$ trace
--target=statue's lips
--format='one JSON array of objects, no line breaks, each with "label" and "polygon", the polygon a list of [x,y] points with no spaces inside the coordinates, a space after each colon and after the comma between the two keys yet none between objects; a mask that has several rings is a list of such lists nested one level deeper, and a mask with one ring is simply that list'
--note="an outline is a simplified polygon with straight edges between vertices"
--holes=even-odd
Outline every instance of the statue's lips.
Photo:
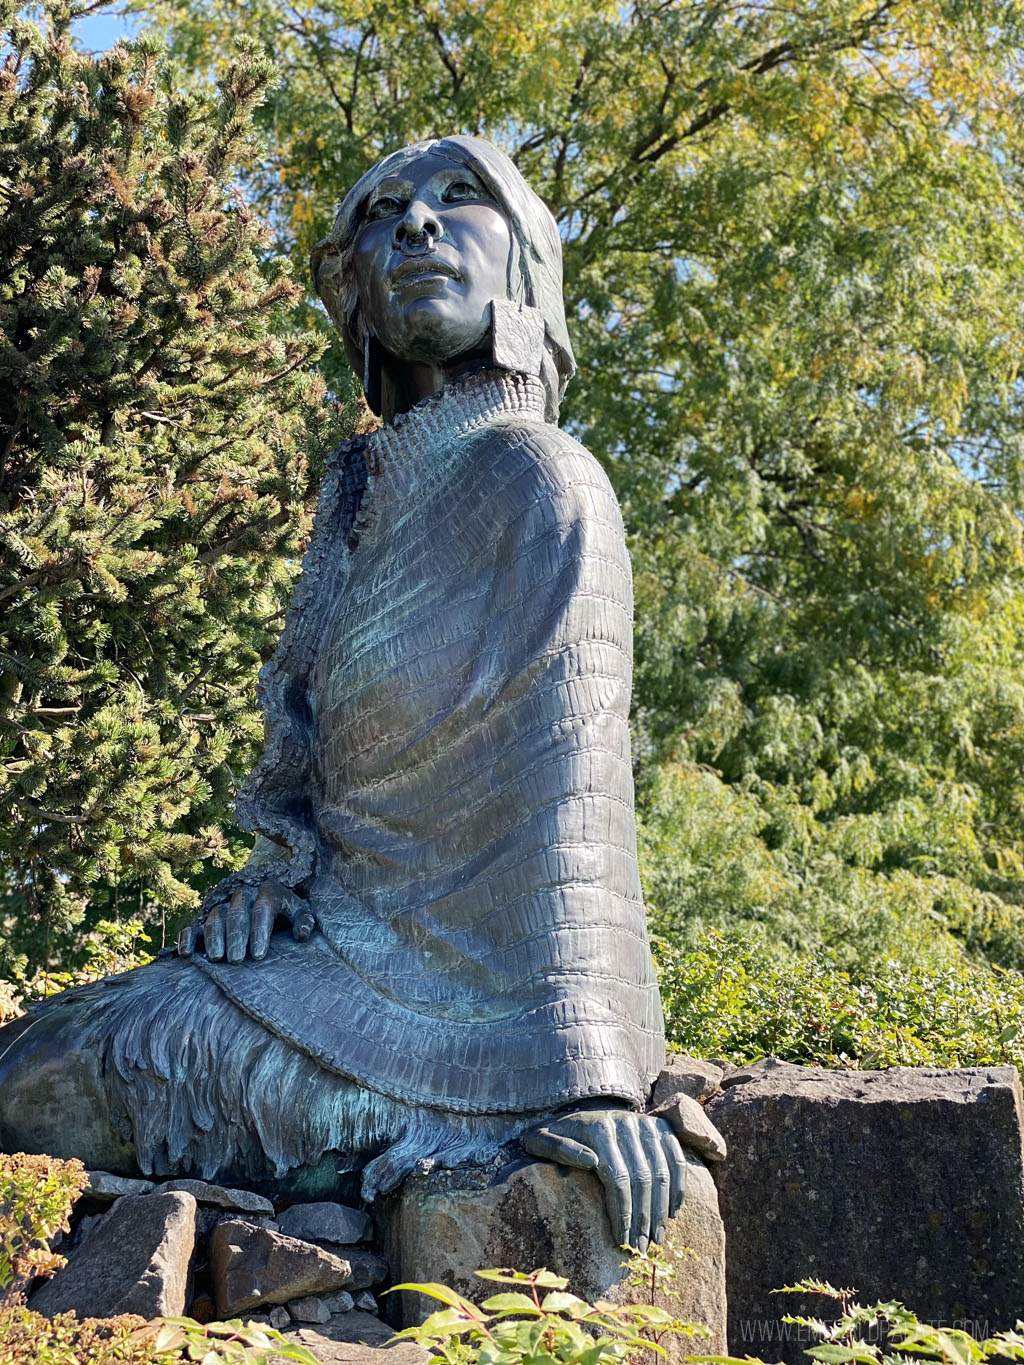
[{"label": "statue's lips", "polygon": [[431,277],[441,276],[457,280],[461,278],[460,273],[452,266],[437,257],[417,257],[403,262],[391,272],[391,281],[392,287],[412,281],[429,279]]}]

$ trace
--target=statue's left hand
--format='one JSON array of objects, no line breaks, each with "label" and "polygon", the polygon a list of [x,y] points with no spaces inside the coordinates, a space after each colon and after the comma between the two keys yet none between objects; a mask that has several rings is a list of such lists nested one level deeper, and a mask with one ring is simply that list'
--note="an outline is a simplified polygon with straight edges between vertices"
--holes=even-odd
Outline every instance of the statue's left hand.
[{"label": "statue's left hand", "polygon": [[202,942],[209,960],[225,959],[231,963],[241,962],[248,956],[257,961],[266,956],[272,932],[279,918],[287,920],[291,926],[293,937],[300,942],[307,941],[315,925],[315,918],[307,902],[277,881],[266,880],[258,888],[242,885],[227,899],[213,902],[202,918],[181,932],[178,942],[178,956],[191,956]]},{"label": "statue's left hand", "polygon": [[578,1110],[551,1120],[521,1136],[522,1146],[532,1155],[563,1164],[594,1171],[604,1186],[607,1209],[617,1241],[645,1251],[649,1242],[661,1243],[669,1220],[678,1212],[683,1200],[686,1167],[683,1149],[666,1120],[620,1108]]}]

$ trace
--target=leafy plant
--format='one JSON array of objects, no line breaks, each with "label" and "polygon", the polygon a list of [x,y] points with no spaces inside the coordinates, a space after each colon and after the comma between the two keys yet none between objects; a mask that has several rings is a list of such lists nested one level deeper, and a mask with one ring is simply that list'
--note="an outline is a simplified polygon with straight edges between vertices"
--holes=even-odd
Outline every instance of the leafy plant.
[{"label": "leafy plant", "polygon": [[5,1365],[196,1365],[256,1365],[273,1360],[295,1361],[300,1365],[318,1365],[315,1357],[299,1343],[291,1342],[269,1327],[236,1321],[201,1325],[189,1319],[160,1319],[147,1323],[133,1314],[105,1320],[92,1319],[78,1320],[73,1313],[61,1314],[50,1320],[17,1303],[0,1308],[0,1360]]},{"label": "leafy plant", "polygon": [[411,1283],[394,1286],[395,1290],[412,1290],[442,1302],[447,1307],[430,1315],[422,1324],[397,1333],[397,1338],[411,1340],[431,1351],[431,1360],[449,1365],[508,1365],[528,1361],[533,1365],[599,1365],[629,1360],[638,1349],[665,1354],[659,1340],[666,1334],[692,1336],[702,1330],[698,1325],[682,1322],[668,1310],[650,1303],[619,1305],[601,1301],[592,1305],[567,1291],[568,1280],[545,1269],[524,1273],[509,1269],[477,1270],[478,1279],[515,1287],[490,1296],[478,1305],[445,1285],[434,1283]]},{"label": "leafy plant", "polygon": [[914,1362],[934,1362],[938,1365],[981,1365],[990,1360],[1024,1360],[1024,1323],[1018,1322],[1016,1330],[1000,1332],[981,1341],[961,1329],[937,1328],[919,1321],[913,1312],[897,1301],[880,1302],[866,1307],[854,1301],[855,1290],[835,1288],[826,1282],[807,1278],[775,1292],[786,1294],[819,1295],[834,1303],[839,1312],[834,1320],[787,1314],[782,1320],[806,1330],[821,1343],[807,1349],[806,1354],[825,1365],[910,1365]]},{"label": "leafy plant", "polygon": [[0,1154],[0,1304],[20,1291],[36,1276],[49,1276],[65,1264],[65,1258],[53,1252],[49,1244],[57,1231],[68,1231],[71,1207],[86,1183],[85,1169],[81,1162],[61,1160],[44,1155]]}]

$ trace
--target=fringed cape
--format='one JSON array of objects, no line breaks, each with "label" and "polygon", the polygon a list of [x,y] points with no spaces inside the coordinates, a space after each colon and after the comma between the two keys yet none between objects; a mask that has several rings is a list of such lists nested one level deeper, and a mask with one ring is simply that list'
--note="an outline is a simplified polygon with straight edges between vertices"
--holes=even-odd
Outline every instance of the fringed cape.
[{"label": "fringed cape", "polygon": [[534,378],[488,372],[453,386],[380,431],[339,449],[325,479],[311,544],[278,652],[261,676],[267,730],[266,751],[238,800],[239,821],[263,836],[245,880],[275,876],[308,896],[319,930],[303,945],[277,934],[263,963],[196,963],[247,1013],[325,1067],[393,1099],[465,1114],[528,1113],[604,1095],[641,1107],[663,1059],[663,1029],[638,880],[628,724],[631,677],[631,579],[618,506],[594,457],[544,418],[544,390]]}]

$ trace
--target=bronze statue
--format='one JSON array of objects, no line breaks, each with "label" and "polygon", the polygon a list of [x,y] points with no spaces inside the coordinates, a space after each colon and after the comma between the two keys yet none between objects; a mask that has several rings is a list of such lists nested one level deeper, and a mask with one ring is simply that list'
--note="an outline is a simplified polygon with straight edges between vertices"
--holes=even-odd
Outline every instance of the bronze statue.
[{"label": "bronze statue", "polygon": [[561,395],[575,368],[562,305],[560,239],[552,216],[503,153],[477,138],[453,137],[409,147],[384,159],[352,188],[312,262],[317,286],[383,426],[337,449],[324,478],[312,540],[279,647],[261,675],[266,750],[237,799],[238,820],[259,836],[249,865],[219,884],[173,958],[60,996],[0,1031],[0,1145],[77,1156],[105,1168],[267,1182],[319,1166],[360,1172],[366,1199],[395,1187],[417,1162],[478,1163],[517,1137],[532,1154],[597,1171],[619,1241],[659,1239],[682,1197],[684,1156],[668,1124],[643,1112],[663,1055],[662,1022],[637,873],[628,716],[631,680],[631,582],[618,505],[598,462],[555,424]]}]

